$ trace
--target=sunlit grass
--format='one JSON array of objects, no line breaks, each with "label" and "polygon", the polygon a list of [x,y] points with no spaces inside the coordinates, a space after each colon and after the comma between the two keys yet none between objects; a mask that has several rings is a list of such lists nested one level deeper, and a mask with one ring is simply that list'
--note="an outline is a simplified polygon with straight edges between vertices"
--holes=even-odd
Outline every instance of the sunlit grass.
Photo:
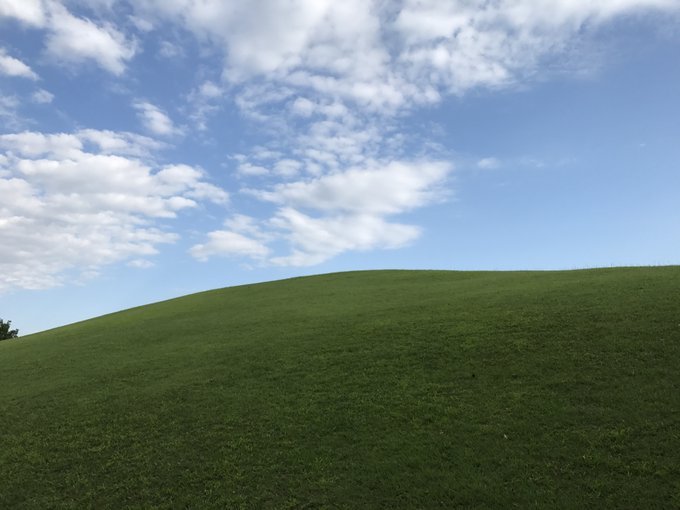
[{"label": "sunlit grass", "polygon": [[0,508],[476,508],[672,508],[680,506],[680,266],[559,272],[487,272],[385,271],[336,274],[219,290],[143,307],[0,344]]}]

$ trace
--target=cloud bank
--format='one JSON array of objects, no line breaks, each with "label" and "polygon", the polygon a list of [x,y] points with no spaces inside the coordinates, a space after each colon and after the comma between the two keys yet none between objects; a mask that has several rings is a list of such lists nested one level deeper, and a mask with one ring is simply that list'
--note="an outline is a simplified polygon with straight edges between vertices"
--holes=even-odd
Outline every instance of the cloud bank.
[{"label": "cloud bank", "polygon": [[155,141],[129,133],[85,130],[74,133],[46,134],[32,132],[0,135],[0,233],[5,247],[12,247],[0,251],[0,291],[15,287],[34,289],[51,287],[62,283],[65,272],[74,271],[79,275],[97,271],[101,266],[133,257],[154,256],[159,244],[175,242],[178,236],[166,228],[162,220],[173,219],[183,210],[196,207],[201,200],[223,203],[229,198],[226,192],[208,183],[202,170],[185,165],[156,165],[148,155],[159,146]]},{"label": "cloud bank", "polygon": [[[210,137],[211,122],[229,107],[237,108],[239,119],[259,133],[258,142],[226,156],[237,187],[231,194],[257,203],[258,215],[248,216],[232,211],[188,251],[200,261],[222,256],[250,259],[254,264],[299,266],[317,264],[350,250],[394,249],[416,241],[422,230],[409,219],[410,212],[446,199],[453,166],[450,154],[443,153],[425,134],[406,129],[403,120],[421,108],[433,108],[448,97],[515,87],[543,78],[547,74],[589,65],[582,46],[613,20],[640,14],[678,16],[680,5],[676,0],[392,0],[288,0],[229,1],[221,0],[1,0],[0,16],[40,35],[44,65],[70,68],[79,73],[94,68],[133,87],[139,59],[156,50],[162,62],[187,62],[187,39],[197,44],[200,64],[190,68],[197,78],[183,96],[163,102],[130,92],[127,103],[149,135],[177,141],[177,135]],[[84,129],[73,133],[20,132],[0,135],[0,191],[10,198],[0,204],[0,233],[17,248],[0,256],[2,287],[38,288],[58,284],[66,272],[130,259],[133,267],[146,267],[159,245],[178,239],[164,222],[203,201],[225,203],[228,193],[210,184],[204,171],[184,164],[158,165],[151,156],[164,145],[150,138],[125,132]],[[37,82],[44,72],[0,48],[0,74]],[[0,116],[14,123],[19,101],[14,95],[0,96]],[[33,92],[32,102],[49,105],[55,96],[42,89]],[[477,160],[479,169],[499,168],[501,161],[490,157]]]}]

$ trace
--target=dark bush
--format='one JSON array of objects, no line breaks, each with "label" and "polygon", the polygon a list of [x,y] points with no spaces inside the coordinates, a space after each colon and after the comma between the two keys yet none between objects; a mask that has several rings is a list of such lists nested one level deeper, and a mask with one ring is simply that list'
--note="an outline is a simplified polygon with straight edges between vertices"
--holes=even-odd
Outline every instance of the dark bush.
[{"label": "dark bush", "polygon": [[18,329],[10,330],[11,320],[6,322],[0,319],[0,340],[4,340],[8,339],[17,338],[19,330]]}]

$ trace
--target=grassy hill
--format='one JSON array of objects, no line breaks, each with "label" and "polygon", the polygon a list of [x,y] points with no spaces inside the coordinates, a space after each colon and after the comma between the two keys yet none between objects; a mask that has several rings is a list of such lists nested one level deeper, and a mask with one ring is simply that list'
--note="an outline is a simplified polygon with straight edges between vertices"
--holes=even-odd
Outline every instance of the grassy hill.
[{"label": "grassy hill", "polygon": [[378,271],[334,274],[217,290],[133,309],[0,344],[0,508],[499,508],[680,508],[680,266],[555,272]]}]

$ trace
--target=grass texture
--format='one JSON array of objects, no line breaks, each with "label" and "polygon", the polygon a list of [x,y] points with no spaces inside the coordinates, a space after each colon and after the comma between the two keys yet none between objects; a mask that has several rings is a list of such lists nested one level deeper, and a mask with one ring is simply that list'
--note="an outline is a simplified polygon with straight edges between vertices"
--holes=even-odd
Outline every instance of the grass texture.
[{"label": "grass texture", "polygon": [[0,509],[91,508],[335,508],[358,509],[437,508],[680,508],[680,266],[551,272],[372,271],[324,275],[212,291],[137,308],[0,344]]}]

